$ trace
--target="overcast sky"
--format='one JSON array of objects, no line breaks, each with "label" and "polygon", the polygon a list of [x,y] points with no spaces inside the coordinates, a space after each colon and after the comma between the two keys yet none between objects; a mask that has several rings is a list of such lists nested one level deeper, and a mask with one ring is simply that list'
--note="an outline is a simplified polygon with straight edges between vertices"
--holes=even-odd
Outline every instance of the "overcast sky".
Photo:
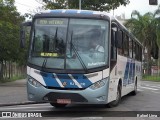
[{"label": "overcast sky", "polygon": [[[137,10],[142,14],[143,14],[150,11],[153,12],[156,8],[157,10],[158,6],[153,6],[149,5],[149,0],[130,0],[130,4],[125,7],[124,6],[120,6],[118,9],[114,10],[114,15],[118,15],[125,14],[126,19],[127,18],[130,18],[131,14],[131,13],[133,10]],[[38,7],[41,6],[43,6],[36,1],[40,1],[39,0],[35,1],[37,0],[15,0],[15,5],[16,5],[19,12],[23,14],[25,13],[29,13],[29,12],[34,10]],[[113,11],[110,12],[113,14]],[[160,0],[158,0],[159,2],[160,4]]]}]

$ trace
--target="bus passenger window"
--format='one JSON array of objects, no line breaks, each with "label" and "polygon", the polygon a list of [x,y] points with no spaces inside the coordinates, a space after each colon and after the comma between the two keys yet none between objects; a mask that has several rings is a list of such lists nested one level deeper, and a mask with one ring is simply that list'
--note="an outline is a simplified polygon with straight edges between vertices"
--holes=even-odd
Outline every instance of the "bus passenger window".
[{"label": "bus passenger window", "polygon": [[139,50],[140,56],[140,61],[142,61],[142,49],[141,45]]},{"label": "bus passenger window", "polygon": [[111,43],[111,58],[112,60],[116,60],[117,56],[116,57],[117,53],[116,51],[117,51],[115,44],[115,33],[117,29],[116,27],[112,27],[112,31],[111,32],[112,36]]},{"label": "bus passenger window", "polygon": [[133,44],[133,40],[131,39],[129,39],[129,57],[132,58],[132,49],[133,45],[131,44]]},{"label": "bus passenger window", "polygon": [[133,57],[135,60],[136,52],[136,44],[137,43],[133,42]]},{"label": "bus passenger window", "polygon": [[138,60],[138,55],[139,57],[138,48],[139,50],[138,45],[138,44],[136,42],[135,52],[136,50],[135,59]]},{"label": "bus passenger window", "polygon": [[[118,55],[123,55],[123,46],[117,48],[118,52]],[[123,33],[120,29],[119,31]],[[123,44],[123,39],[122,42]]]},{"label": "bus passenger window", "polygon": [[123,44],[124,52],[124,56],[128,57],[129,55],[129,38],[124,32],[123,34]]}]

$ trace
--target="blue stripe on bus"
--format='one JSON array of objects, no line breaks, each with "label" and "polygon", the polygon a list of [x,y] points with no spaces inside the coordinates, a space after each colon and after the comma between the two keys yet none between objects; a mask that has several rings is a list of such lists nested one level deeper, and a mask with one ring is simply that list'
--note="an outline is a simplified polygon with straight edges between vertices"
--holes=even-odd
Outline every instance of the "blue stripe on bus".
[{"label": "blue stripe on bus", "polygon": [[93,11],[82,11],[79,13],[84,14],[89,14],[87,15],[92,14],[93,14]]},{"label": "blue stripe on bus", "polygon": [[[77,82],[83,87],[81,88],[86,88],[90,86],[91,84],[92,86],[92,82],[85,76],[80,74],[74,74],[72,75]],[[78,80],[77,78],[78,76]]]},{"label": "blue stripe on bus", "polygon": [[127,64],[126,64],[124,76],[123,83],[124,86],[129,84],[134,83],[135,69],[135,62],[134,62],[127,60]]},{"label": "blue stripe on bus", "polygon": [[57,82],[55,78],[53,78],[53,74],[49,73],[45,73],[46,75],[47,76],[43,75],[43,72],[41,72],[41,74],[46,85],[47,86],[60,87],[59,83]]},{"label": "blue stripe on bus", "polygon": [[66,84],[65,88],[80,88],[76,85],[75,85],[74,81],[70,78],[68,74],[56,74],[58,78],[61,82],[62,84]]},{"label": "blue stripe on bus", "polygon": [[68,10],[64,13],[72,14],[76,14],[78,11],[79,10]]},{"label": "blue stripe on bus", "polygon": [[[42,71],[41,74],[46,85],[46,86],[55,87],[61,87],[52,73],[45,73],[45,75]],[[61,82],[62,84],[66,84],[65,88],[79,88],[69,76],[68,74],[56,74],[58,78]],[[82,74],[71,74],[76,81],[83,87],[81,88],[86,88],[91,85],[92,85],[92,83],[87,77]]]},{"label": "blue stripe on bus", "polygon": [[124,76],[123,83],[124,86],[127,85],[128,79],[129,67],[129,63],[127,59],[127,64],[126,64]]},{"label": "blue stripe on bus", "polygon": [[62,10],[51,10],[50,13],[62,13]]},{"label": "blue stripe on bus", "polygon": [[[90,15],[93,14],[93,11],[86,11],[88,10],[85,11],[81,10],[83,11],[75,10],[66,10],[65,13],[70,14],[77,14],[77,13]],[[63,12],[63,10],[51,10],[50,13],[56,13],[54,14],[61,13]]]},{"label": "blue stripe on bus", "polygon": [[135,71],[135,63],[134,61],[133,68],[133,81],[134,83]]}]

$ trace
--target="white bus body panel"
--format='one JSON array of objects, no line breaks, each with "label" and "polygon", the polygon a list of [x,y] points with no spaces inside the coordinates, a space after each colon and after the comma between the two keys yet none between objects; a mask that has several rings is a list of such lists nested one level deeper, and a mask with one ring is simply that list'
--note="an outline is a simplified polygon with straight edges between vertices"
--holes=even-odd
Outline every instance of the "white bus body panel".
[{"label": "white bus body panel", "polygon": [[120,80],[122,81],[122,85],[121,96],[123,96],[133,91],[134,89],[134,87],[136,79],[137,79],[137,83],[140,79],[141,81],[141,62],[139,62],[133,59],[118,55],[117,56],[117,62],[115,66],[110,73],[109,91],[108,96],[108,102],[110,102],[114,100],[116,100],[117,93],[117,89],[119,81]]}]

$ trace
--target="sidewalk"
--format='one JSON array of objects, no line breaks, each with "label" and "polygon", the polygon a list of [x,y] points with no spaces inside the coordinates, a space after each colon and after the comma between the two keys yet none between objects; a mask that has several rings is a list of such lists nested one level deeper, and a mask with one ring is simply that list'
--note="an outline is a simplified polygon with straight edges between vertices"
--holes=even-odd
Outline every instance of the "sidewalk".
[{"label": "sidewalk", "polygon": [[22,79],[24,80],[19,80],[11,82],[3,83],[0,84],[0,106],[11,105],[26,104],[31,102],[32,101],[28,101],[27,96],[26,81],[26,79]]}]

